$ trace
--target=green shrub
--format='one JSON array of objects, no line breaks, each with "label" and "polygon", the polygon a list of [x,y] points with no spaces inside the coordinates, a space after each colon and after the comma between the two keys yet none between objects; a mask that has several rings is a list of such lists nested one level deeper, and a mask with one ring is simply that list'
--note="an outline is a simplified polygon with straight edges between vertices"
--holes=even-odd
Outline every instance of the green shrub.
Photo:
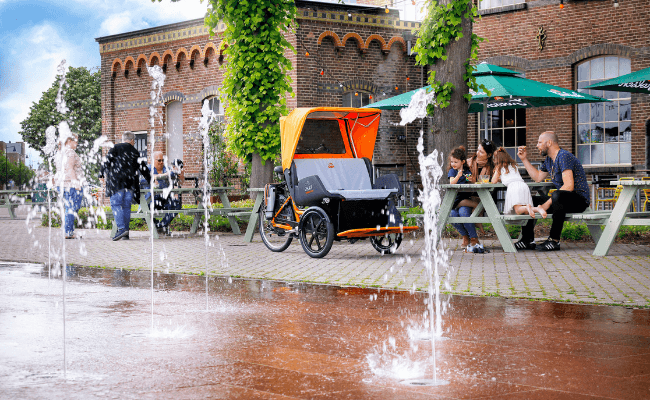
[{"label": "green shrub", "polygon": [[616,236],[620,239],[627,237],[628,238],[638,238],[644,236],[650,232],[650,226],[622,226]]},{"label": "green shrub", "polygon": [[569,222],[565,222],[563,229],[561,233],[561,239],[570,240],[582,240],[590,236],[589,230],[585,224],[578,224]]},{"label": "green shrub", "polygon": [[[409,209],[409,210],[404,213],[401,214],[405,216],[409,214],[424,214],[424,211],[422,207],[418,206],[410,208]],[[403,221],[404,226],[418,226],[418,222],[419,222],[417,218],[404,218],[404,223]],[[421,219],[420,222],[421,224]]]},{"label": "green shrub", "polygon": [[514,239],[518,238],[521,232],[521,228],[523,228],[519,225],[506,225],[506,228],[511,238]]}]

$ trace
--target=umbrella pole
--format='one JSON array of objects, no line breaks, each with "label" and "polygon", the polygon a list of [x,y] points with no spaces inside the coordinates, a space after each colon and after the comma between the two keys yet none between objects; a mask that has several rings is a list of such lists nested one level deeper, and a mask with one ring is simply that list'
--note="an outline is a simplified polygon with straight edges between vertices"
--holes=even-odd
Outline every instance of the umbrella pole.
[{"label": "umbrella pole", "polygon": [[488,133],[487,126],[487,119],[488,121],[487,114],[487,100],[483,102],[484,120],[484,129],[483,139],[487,139],[487,131]]}]

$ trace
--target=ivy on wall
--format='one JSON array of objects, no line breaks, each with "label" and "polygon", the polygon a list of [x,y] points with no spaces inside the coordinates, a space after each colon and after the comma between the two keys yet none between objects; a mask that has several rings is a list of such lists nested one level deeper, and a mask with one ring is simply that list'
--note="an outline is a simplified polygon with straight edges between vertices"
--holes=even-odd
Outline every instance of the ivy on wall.
[{"label": "ivy on wall", "polygon": [[219,23],[225,23],[224,41],[230,46],[226,49],[227,61],[224,65],[224,77],[221,88],[222,100],[226,103],[225,112],[228,122],[226,130],[229,146],[238,157],[250,159],[251,154],[258,153],[263,160],[274,160],[280,152],[279,117],[287,114],[286,95],[292,94],[291,79],[287,72],[292,69],[291,61],[285,57],[285,50],[295,51],[294,47],[286,40],[285,33],[294,31],[294,22],[297,12],[294,0],[209,0],[208,11],[205,20],[211,35]]},{"label": "ivy on wall", "polygon": [[[413,50],[417,53],[416,60],[417,65],[433,65],[439,60],[447,60],[447,46],[453,41],[463,39],[462,26],[462,18],[471,19],[472,24],[478,16],[477,7],[472,4],[472,0],[452,0],[446,5],[434,0],[429,0],[427,14],[418,31],[418,38]],[[478,91],[479,87],[473,74],[472,61],[477,61],[479,45],[484,39],[472,32],[470,57],[465,61],[463,78],[471,90]],[[454,86],[451,82],[442,82],[436,79],[436,71],[429,71],[428,82],[436,94],[436,103],[441,109],[448,106]],[[433,115],[433,105],[429,105],[428,113]],[[469,101],[472,95],[468,94],[464,97]],[[480,89],[487,90],[482,84]]]}]

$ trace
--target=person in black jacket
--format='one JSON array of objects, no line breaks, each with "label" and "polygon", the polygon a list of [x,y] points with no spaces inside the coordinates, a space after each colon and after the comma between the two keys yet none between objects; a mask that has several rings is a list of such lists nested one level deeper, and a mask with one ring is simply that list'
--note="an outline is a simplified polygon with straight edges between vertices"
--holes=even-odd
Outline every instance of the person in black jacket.
[{"label": "person in black jacket", "polygon": [[138,170],[147,180],[151,179],[146,163],[138,163],[139,153],[134,146],[136,136],[131,132],[125,132],[122,136],[122,143],[115,145],[108,153],[101,169],[100,177],[105,179],[106,188],[105,192],[110,198],[110,202],[114,218],[118,229],[116,234],[111,240],[129,239],[129,226],[131,214],[131,203],[133,198],[139,199],[140,191]]}]

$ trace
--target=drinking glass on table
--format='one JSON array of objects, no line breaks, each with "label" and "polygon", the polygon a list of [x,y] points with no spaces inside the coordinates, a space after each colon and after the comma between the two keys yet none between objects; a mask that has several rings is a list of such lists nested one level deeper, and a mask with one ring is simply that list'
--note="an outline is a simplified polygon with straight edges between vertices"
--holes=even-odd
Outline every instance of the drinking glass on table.
[{"label": "drinking glass on table", "polygon": [[490,176],[488,175],[479,175],[479,183],[489,183],[490,181]]}]

